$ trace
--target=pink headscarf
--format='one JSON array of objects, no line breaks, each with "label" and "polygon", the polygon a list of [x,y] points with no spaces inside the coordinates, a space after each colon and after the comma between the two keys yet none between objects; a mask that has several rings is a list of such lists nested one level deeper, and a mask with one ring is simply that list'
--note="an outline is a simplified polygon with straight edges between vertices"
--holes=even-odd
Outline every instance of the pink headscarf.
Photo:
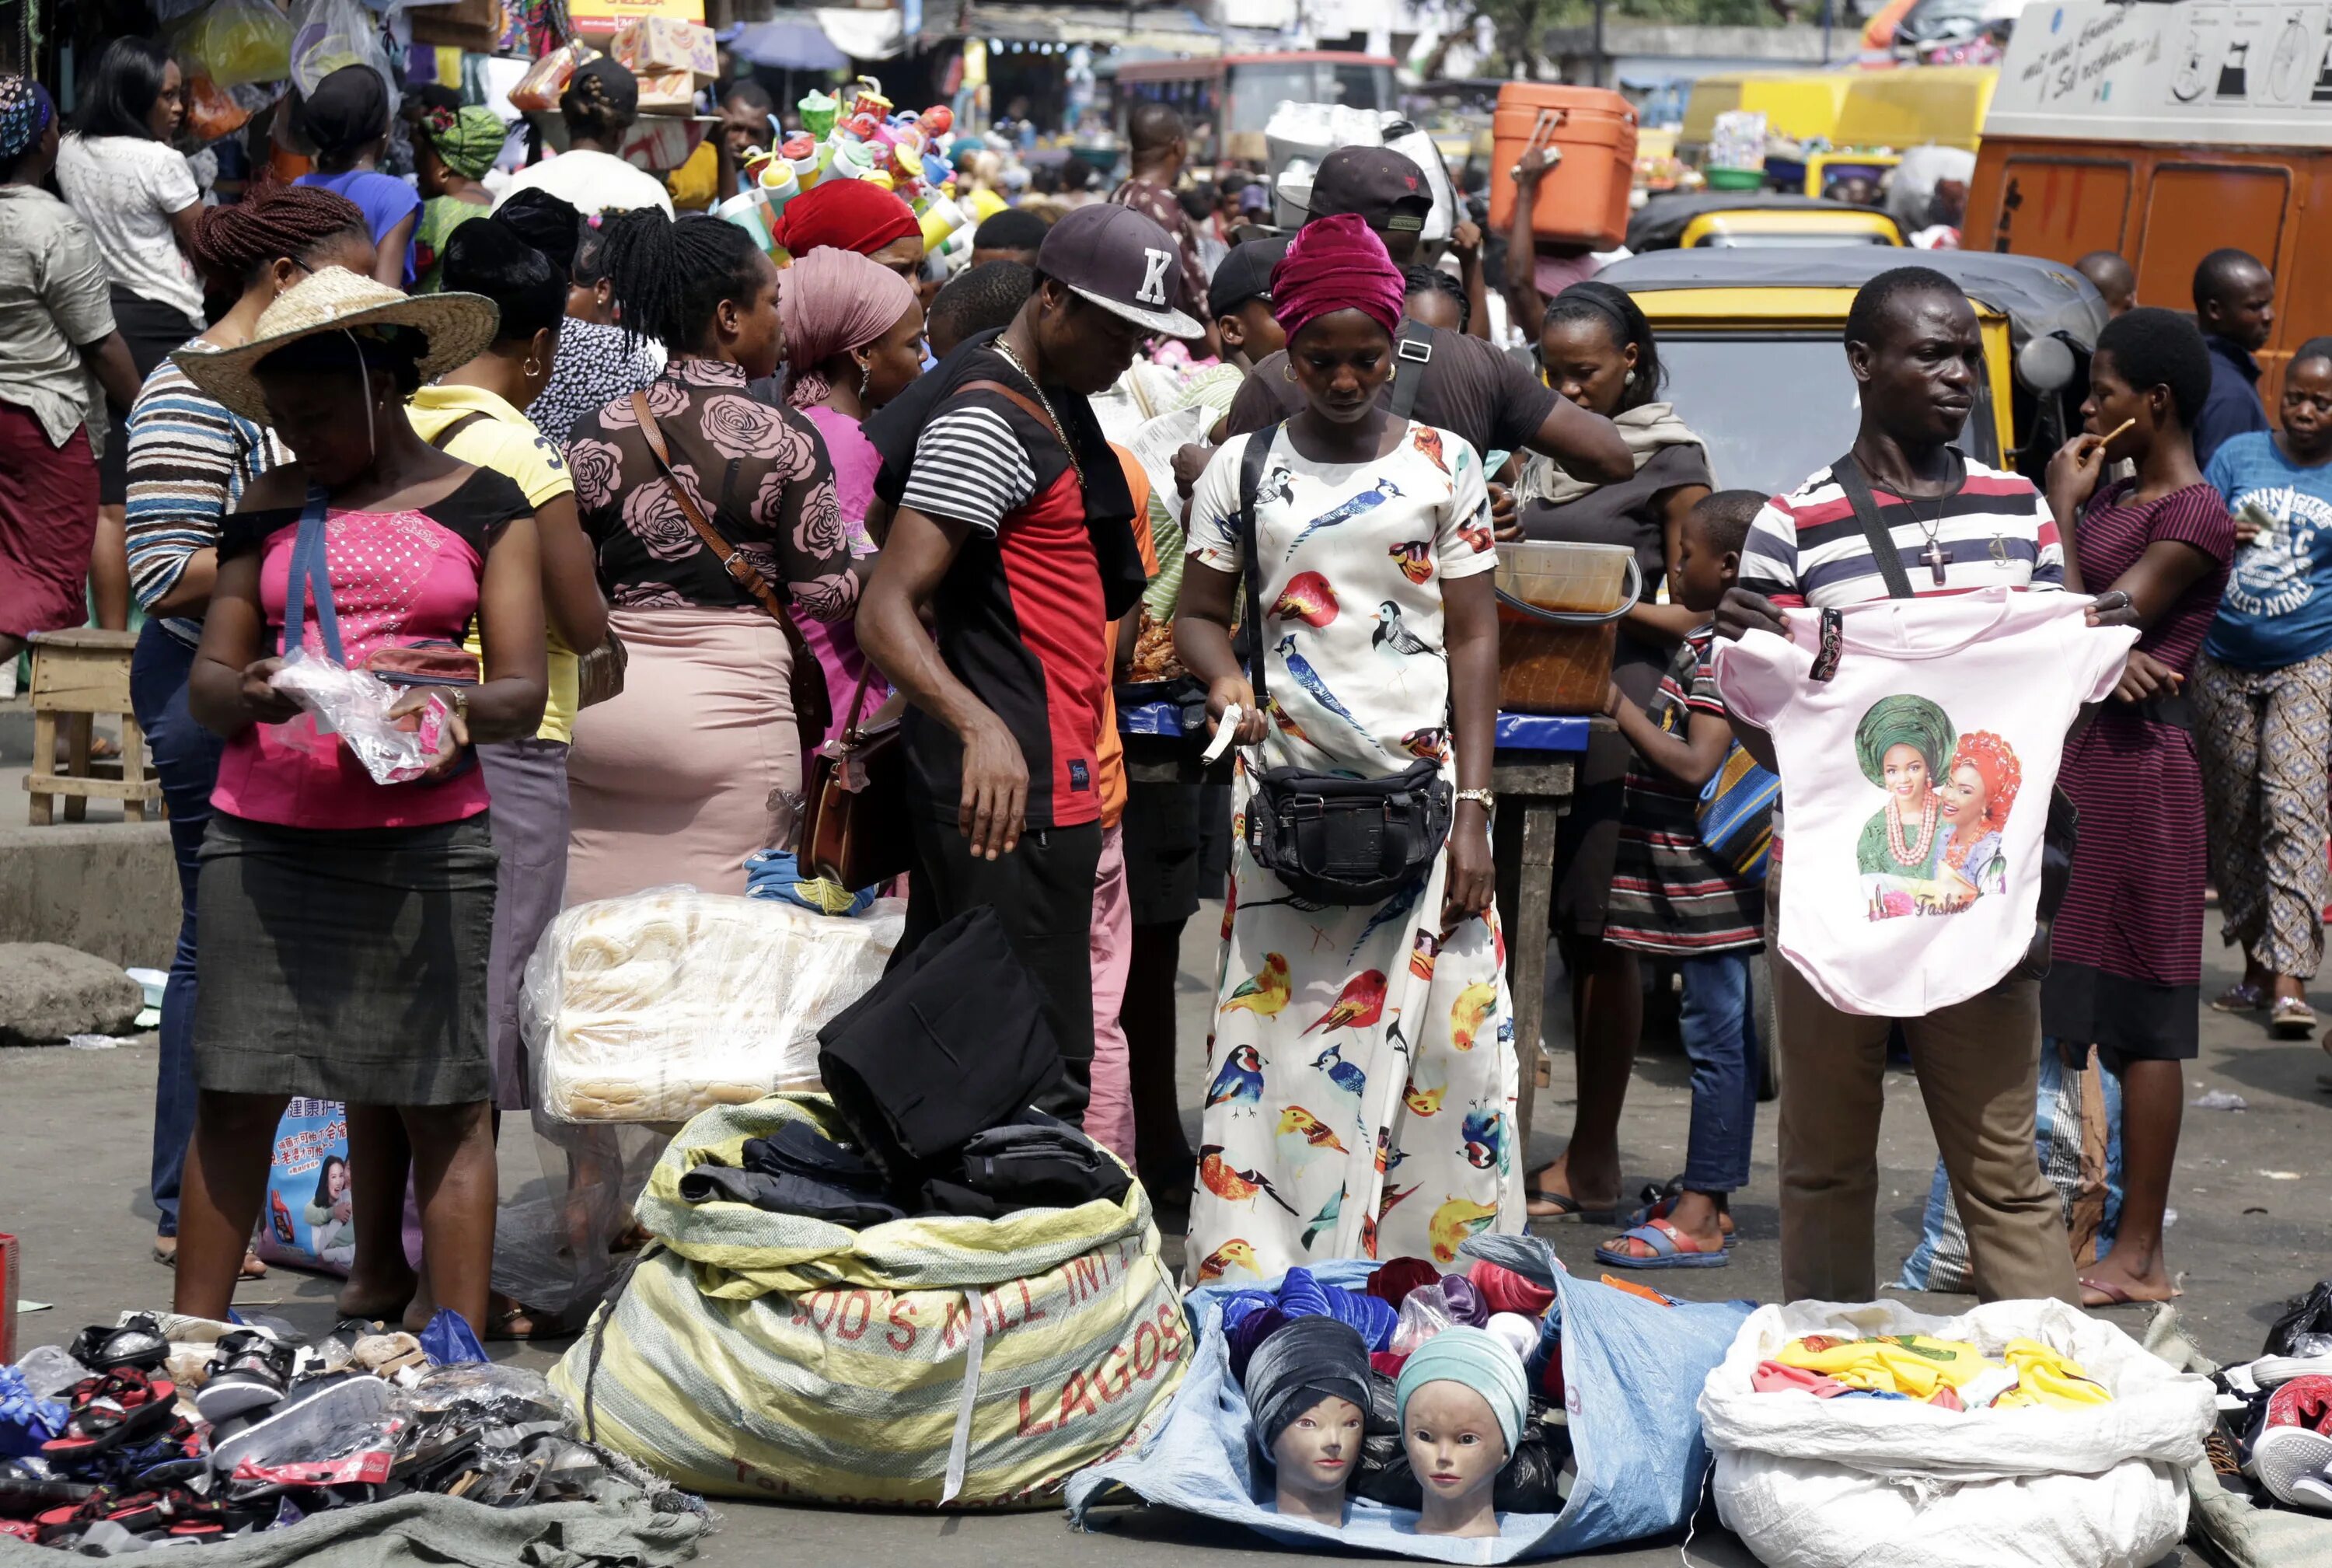
[{"label": "pink headscarf", "polygon": [[1383,326],[1389,334],[1398,332],[1407,292],[1402,273],[1394,266],[1381,241],[1357,213],[1314,219],[1302,226],[1274,269],[1271,280],[1274,315],[1290,339],[1317,317],[1344,309],[1359,309]]},{"label": "pink headscarf", "polygon": [[857,252],[819,246],[779,272],[779,309],[786,337],[788,405],[800,408],[822,402],[832,389],[820,368],[835,355],[865,347],[887,334],[916,302],[914,287],[894,272]]}]

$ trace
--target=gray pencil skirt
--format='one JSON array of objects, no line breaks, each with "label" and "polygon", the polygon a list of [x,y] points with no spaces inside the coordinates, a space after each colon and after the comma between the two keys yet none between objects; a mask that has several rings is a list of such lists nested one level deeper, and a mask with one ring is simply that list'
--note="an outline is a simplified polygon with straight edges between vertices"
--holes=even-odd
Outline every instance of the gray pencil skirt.
[{"label": "gray pencil skirt", "polygon": [[488,980],[498,862],[486,815],[424,827],[335,830],[291,828],[254,821],[215,812],[201,846],[197,899],[197,993],[193,1048],[196,1084],[203,1091],[305,1096],[377,1105],[458,1104],[492,1100],[494,1085],[489,1040]]}]

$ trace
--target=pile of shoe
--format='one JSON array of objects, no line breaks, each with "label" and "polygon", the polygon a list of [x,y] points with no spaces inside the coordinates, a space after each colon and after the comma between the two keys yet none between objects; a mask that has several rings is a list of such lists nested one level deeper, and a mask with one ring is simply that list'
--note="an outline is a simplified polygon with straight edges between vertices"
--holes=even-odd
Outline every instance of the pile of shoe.
[{"label": "pile of shoe", "polygon": [[2293,1356],[2272,1355],[2222,1369],[2213,1379],[2219,1390],[2220,1440],[2209,1446],[2222,1485],[2249,1495],[2260,1506],[2276,1505],[2332,1515],[2332,1342],[2318,1352]]},{"label": "pile of shoe", "polygon": [[97,1554],[282,1528],[319,1511],[363,1505],[412,1492],[433,1492],[502,1507],[587,1497],[610,1469],[599,1451],[576,1439],[573,1410],[538,1373],[485,1363],[433,1364],[415,1336],[351,1321],[319,1344],[301,1343],[286,1331],[131,1314],[118,1326],[86,1329],[66,1351],[39,1350],[16,1368],[0,1369],[0,1535]]}]

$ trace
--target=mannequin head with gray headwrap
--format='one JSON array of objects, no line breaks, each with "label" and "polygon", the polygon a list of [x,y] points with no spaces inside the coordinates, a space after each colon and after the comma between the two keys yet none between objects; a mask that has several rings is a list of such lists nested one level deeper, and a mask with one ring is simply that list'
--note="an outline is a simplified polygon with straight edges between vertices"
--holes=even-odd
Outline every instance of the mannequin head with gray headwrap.
[{"label": "mannequin head with gray headwrap", "polygon": [[1453,1324],[1429,1339],[1403,1364],[1396,1390],[1406,1450],[1423,1497],[1418,1534],[1479,1538],[1498,1534],[1494,1503],[1496,1477],[1514,1454],[1528,1415],[1528,1380],[1524,1363],[1508,1343],[1482,1329]]},{"label": "mannequin head with gray headwrap", "polygon": [[1245,1384],[1257,1439],[1274,1461],[1276,1478],[1276,1512],[1333,1526],[1343,1525],[1345,1492],[1361,1459],[1369,1394],[1368,1345],[1356,1329],[1330,1316],[1304,1316],[1286,1321],[1257,1347],[1247,1363]]}]

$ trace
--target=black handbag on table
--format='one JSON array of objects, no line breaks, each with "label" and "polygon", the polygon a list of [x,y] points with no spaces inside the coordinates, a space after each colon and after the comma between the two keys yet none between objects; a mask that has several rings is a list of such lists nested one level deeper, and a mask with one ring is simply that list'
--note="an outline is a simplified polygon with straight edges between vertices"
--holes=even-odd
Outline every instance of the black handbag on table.
[{"label": "black handbag on table", "polygon": [[[1453,791],[1436,763],[1420,760],[1399,775],[1369,779],[1278,767],[1257,775],[1246,814],[1246,838],[1250,856],[1297,896],[1324,904],[1355,905],[1378,903],[1429,873],[1449,834],[1454,808]],[[1264,468],[1281,426],[1275,425],[1251,435],[1241,464],[1239,522],[1247,625],[1251,628],[1249,669],[1256,702],[1268,712],[1256,512]]]}]

